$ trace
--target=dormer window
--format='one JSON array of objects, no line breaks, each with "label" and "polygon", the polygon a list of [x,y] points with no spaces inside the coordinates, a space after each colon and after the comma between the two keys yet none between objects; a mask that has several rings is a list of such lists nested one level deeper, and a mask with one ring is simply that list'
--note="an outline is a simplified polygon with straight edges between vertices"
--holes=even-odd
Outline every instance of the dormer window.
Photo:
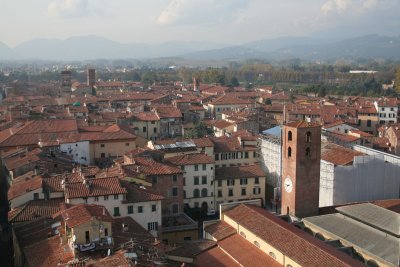
[{"label": "dormer window", "polygon": [[307,132],[306,135],[306,143],[310,143],[311,141],[311,132]]}]

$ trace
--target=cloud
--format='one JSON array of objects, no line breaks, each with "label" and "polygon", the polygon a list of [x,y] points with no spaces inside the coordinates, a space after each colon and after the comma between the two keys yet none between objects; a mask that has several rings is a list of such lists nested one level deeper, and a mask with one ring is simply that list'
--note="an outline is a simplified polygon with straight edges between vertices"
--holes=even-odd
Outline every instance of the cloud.
[{"label": "cloud", "polygon": [[47,13],[52,16],[71,17],[78,17],[86,15],[89,13],[89,5],[88,0],[57,0],[50,3],[47,8]]},{"label": "cloud", "polygon": [[171,0],[164,10],[160,14],[156,19],[157,23],[164,25],[191,24],[212,23],[232,20],[243,10],[250,4],[251,0]]}]

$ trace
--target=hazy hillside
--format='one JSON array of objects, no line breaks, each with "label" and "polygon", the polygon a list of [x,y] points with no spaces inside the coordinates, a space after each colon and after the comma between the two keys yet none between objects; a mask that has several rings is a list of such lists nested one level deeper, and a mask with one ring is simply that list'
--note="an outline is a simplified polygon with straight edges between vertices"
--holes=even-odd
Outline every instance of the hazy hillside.
[{"label": "hazy hillside", "polygon": [[241,60],[258,58],[263,59],[278,59],[298,58],[308,60],[322,60],[342,58],[388,58],[396,60],[400,60],[400,37],[393,37],[374,35],[366,36],[348,39],[325,39],[305,37],[286,37],[250,42],[242,45],[230,46],[222,44],[206,42],[187,42],[177,41],[150,45],[142,43],[126,44],[119,43],[102,37],[94,36],[88,36],[72,37],[64,40],[54,39],[37,39],[23,43],[12,49],[0,42],[0,60],[13,59],[73,60],[112,59],[138,59],[168,57],[178,57],[191,60]]}]

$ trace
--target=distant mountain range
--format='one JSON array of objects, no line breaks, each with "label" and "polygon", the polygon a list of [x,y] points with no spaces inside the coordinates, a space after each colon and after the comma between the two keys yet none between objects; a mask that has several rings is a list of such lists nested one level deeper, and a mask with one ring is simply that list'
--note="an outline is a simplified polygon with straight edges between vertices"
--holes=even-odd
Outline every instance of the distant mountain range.
[{"label": "distant mountain range", "polygon": [[37,39],[23,43],[12,49],[0,42],[0,60],[42,59],[47,60],[79,60],[102,59],[139,59],[169,57],[177,57],[192,60],[229,60],[264,59],[278,60],[283,59],[298,58],[306,60],[323,60],[343,58],[349,59],[366,58],[384,58],[396,60],[400,60],[400,36],[394,37],[375,35],[369,35],[360,37],[345,39],[325,39],[306,37],[285,37],[251,42],[233,46],[222,44],[206,42],[171,42],[156,44],[122,44],[99,36],[88,36],[72,37],[64,40],[54,39]]}]

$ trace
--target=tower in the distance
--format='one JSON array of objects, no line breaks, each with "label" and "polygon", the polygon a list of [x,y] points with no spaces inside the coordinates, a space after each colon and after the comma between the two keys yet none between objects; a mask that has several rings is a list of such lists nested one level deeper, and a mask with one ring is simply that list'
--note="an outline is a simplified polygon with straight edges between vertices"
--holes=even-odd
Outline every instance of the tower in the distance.
[{"label": "tower in the distance", "polygon": [[282,175],[281,214],[286,214],[302,218],[303,217],[318,215],[319,203],[320,168],[321,150],[321,125],[302,121],[295,121],[287,124],[283,126],[282,139]]},{"label": "tower in the distance", "polygon": [[95,69],[89,69],[91,68],[87,69],[87,85],[91,88],[93,88],[95,85],[96,80],[95,77]]}]

